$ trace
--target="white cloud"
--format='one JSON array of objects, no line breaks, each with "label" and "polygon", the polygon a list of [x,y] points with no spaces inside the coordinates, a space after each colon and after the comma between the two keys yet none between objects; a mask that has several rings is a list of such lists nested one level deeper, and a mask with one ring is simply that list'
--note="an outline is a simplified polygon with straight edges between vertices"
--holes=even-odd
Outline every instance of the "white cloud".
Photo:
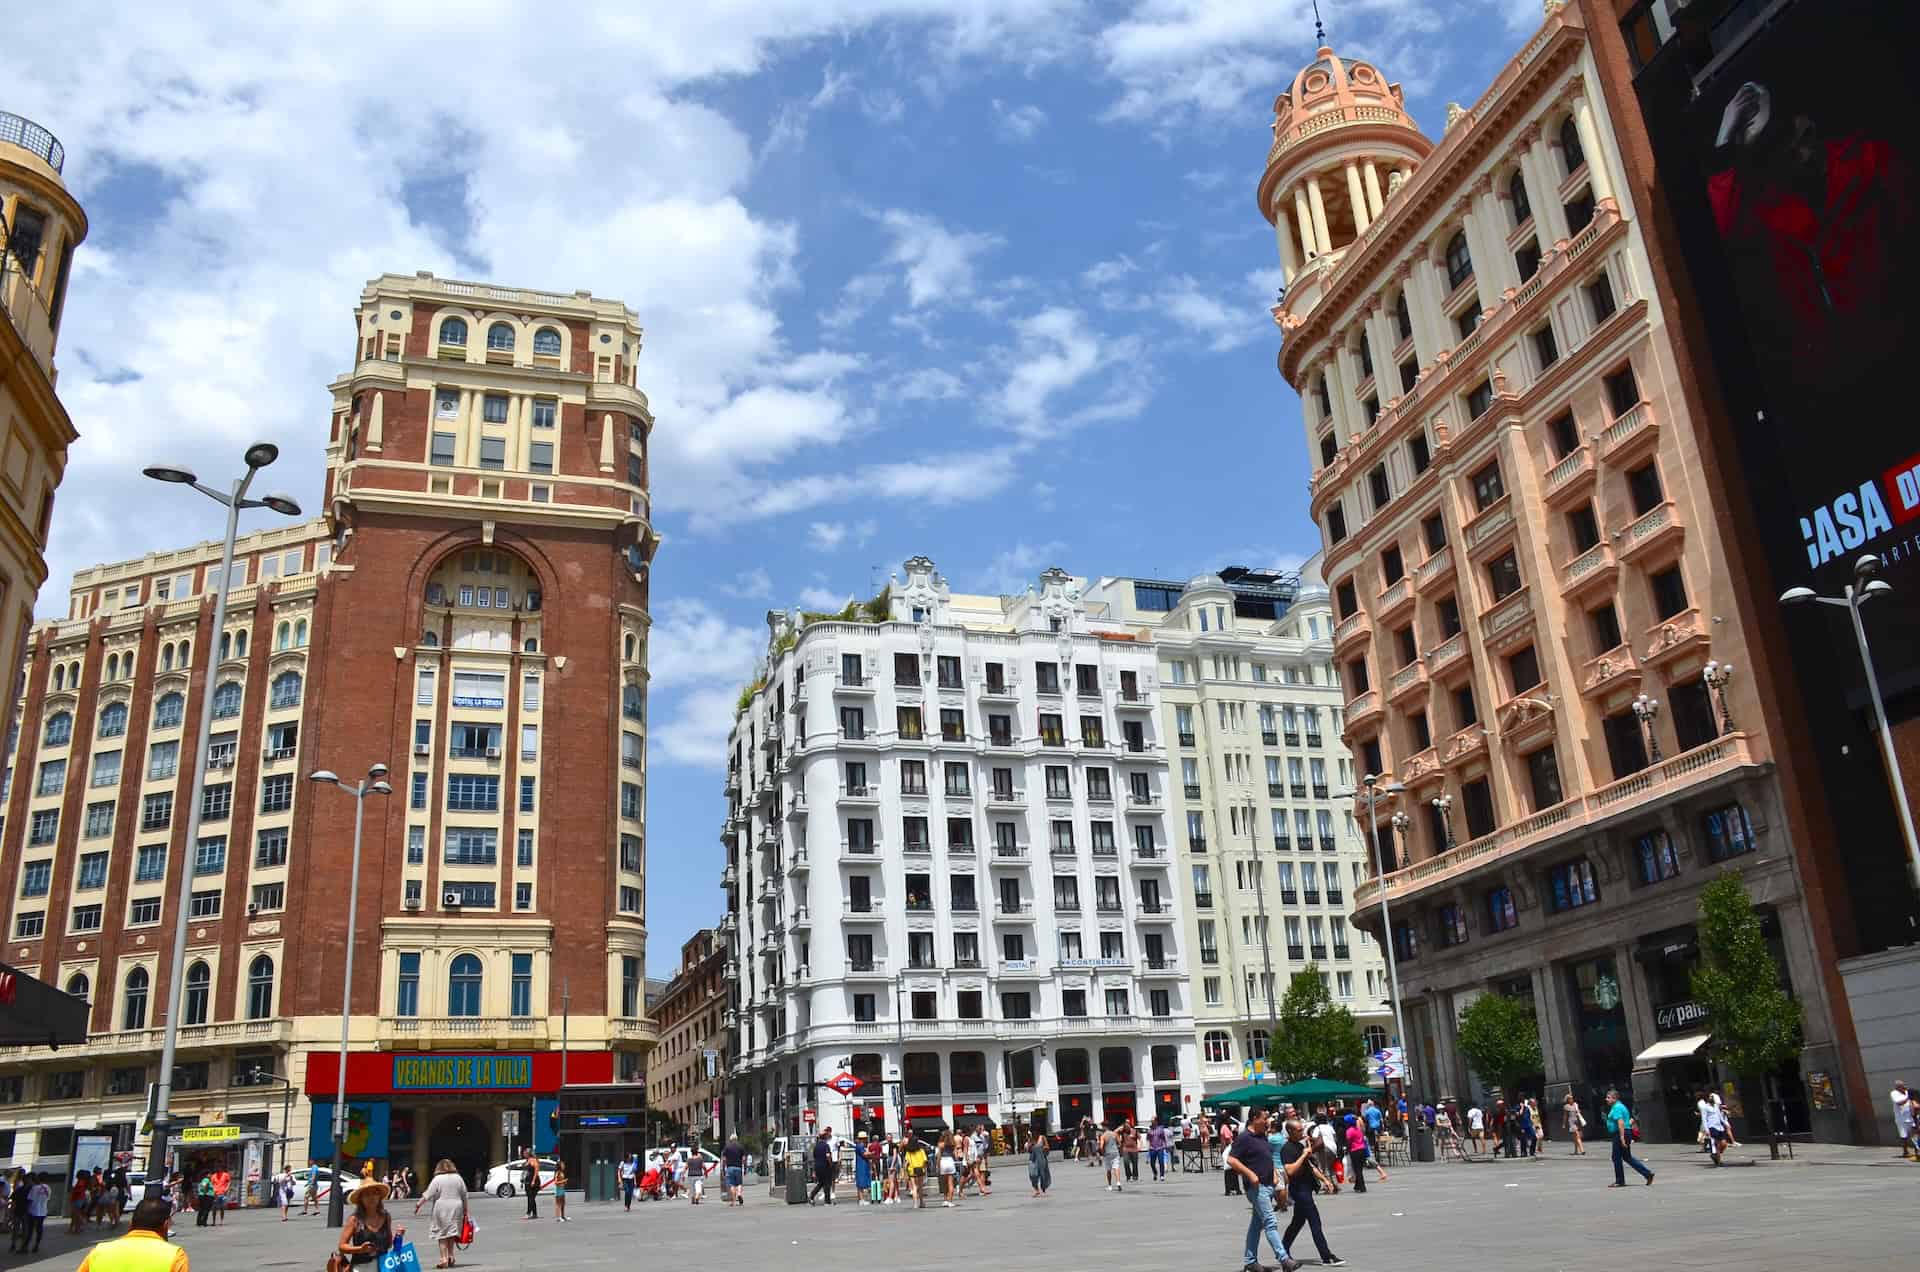
[{"label": "white cloud", "polygon": [[1023,540],[997,554],[980,573],[978,587],[991,594],[1008,595],[1021,593],[1034,582],[1041,571],[1051,566],[1064,564],[1061,558],[1068,546],[1060,540],[1053,540],[1032,544]]},{"label": "white cloud", "polygon": [[670,761],[704,767],[722,765],[739,690],[754,671],[766,649],[766,630],[731,622],[704,601],[682,599],[656,605],[648,652],[652,688],[664,700],[656,705],[650,737],[650,752]]},{"label": "white cloud", "polygon": [[1017,141],[1029,140],[1047,123],[1047,113],[1035,104],[1010,105],[995,97],[991,104],[996,117],[997,126],[1002,135]]},{"label": "white cloud", "polygon": [[900,378],[891,388],[892,396],[901,401],[937,401],[961,397],[965,386],[960,378],[944,368],[924,367],[915,370]]},{"label": "white cloud", "polygon": [[1007,424],[1028,441],[1053,436],[1091,422],[1132,417],[1144,409],[1148,395],[1139,340],[1095,332],[1078,310],[1055,305],[1014,323],[1015,346],[1007,353],[1007,375],[996,399]]},{"label": "white cloud", "polygon": [[880,214],[878,219],[894,240],[886,262],[902,268],[909,303],[916,308],[939,301],[952,301],[972,294],[975,284],[974,266],[976,258],[1004,242],[996,235],[950,230],[931,216],[893,208]]},{"label": "white cloud", "polygon": [[1168,318],[1204,340],[1211,351],[1223,352],[1247,343],[1262,333],[1263,326],[1271,327],[1271,317],[1251,304],[1228,305],[1190,276],[1181,275],[1170,279],[1157,295],[1154,305]]},{"label": "white cloud", "polygon": [[1223,167],[1205,170],[1191,170],[1182,175],[1185,181],[1200,190],[1210,192],[1223,186],[1231,179],[1233,174]]},{"label": "white cloud", "polygon": [[808,536],[810,544],[817,550],[826,551],[837,549],[846,539],[848,530],[844,523],[815,521],[808,526]]},{"label": "white cloud", "polygon": [[843,609],[849,600],[854,598],[849,594],[838,594],[827,588],[810,586],[800,590],[797,598],[799,605],[804,609],[815,612],[836,612]]},{"label": "white cloud", "polygon": [[756,567],[737,574],[732,583],[720,585],[720,590],[727,595],[743,599],[764,599],[772,594],[772,578],[764,567]]},{"label": "white cloud", "polygon": [[1081,273],[1081,281],[1090,288],[1107,288],[1135,271],[1138,267],[1129,257],[1124,255],[1098,262]]}]

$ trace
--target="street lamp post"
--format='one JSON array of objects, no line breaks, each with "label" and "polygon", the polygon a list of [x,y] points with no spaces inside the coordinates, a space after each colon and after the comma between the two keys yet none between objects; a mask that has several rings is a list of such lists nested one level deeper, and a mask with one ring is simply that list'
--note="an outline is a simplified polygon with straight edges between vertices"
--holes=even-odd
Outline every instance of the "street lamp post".
[{"label": "street lamp post", "polygon": [[1710,660],[1703,669],[1702,678],[1709,692],[1717,697],[1720,710],[1721,724],[1720,732],[1724,735],[1732,732],[1734,728],[1726,698],[1726,689],[1733,676],[1735,669],[1733,663]]},{"label": "street lamp post", "polygon": [[[1278,1032],[1275,993],[1276,986],[1271,955],[1270,924],[1264,897],[1264,865],[1260,856],[1258,831],[1250,832],[1260,934],[1265,976],[1265,994],[1267,1002],[1269,1021],[1268,1041],[1269,1055]],[[1257,1071],[1252,1076],[1256,1082],[1259,1076]],[[1249,1004],[1249,1015],[1253,1005]]]},{"label": "street lamp post", "polygon": [[213,719],[214,680],[218,662],[218,642],[223,630],[240,511],[264,507],[288,516],[301,516],[301,508],[291,497],[277,493],[249,500],[245,495],[258,471],[276,461],[279,449],[271,443],[257,442],[245,452],[246,472],[226,493],[201,484],[194,473],[183,466],[162,464],[145,467],[143,474],[158,481],[189,486],[227,508],[220,569],[217,577],[208,661],[208,682],[203,688],[193,784],[188,813],[170,966],[167,1014],[155,1098],[146,1191],[148,1199],[162,1196],[166,1180],[165,1151],[171,1123],[170,1102],[183,996],[184,968],[189,921],[186,853],[191,853],[198,841],[204,788],[209,764],[208,745]]},{"label": "street lamp post", "polygon": [[1369,774],[1363,778],[1378,880],[1382,921],[1382,939],[1386,949],[1389,972],[1389,984],[1396,1039],[1402,1050],[1402,1062],[1406,1072],[1408,1090],[1417,1089],[1412,1066],[1414,1050],[1405,1033],[1389,908],[1385,863],[1379,839],[1377,805],[1382,795],[1396,798],[1405,793],[1407,787],[1397,782],[1378,790],[1379,775]]},{"label": "street lamp post", "polygon": [[367,778],[358,784],[345,783],[331,770],[317,770],[308,776],[312,782],[335,785],[355,799],[354,834],[350,875],[340,1042],[335,1084],[332,1135],[332,1177],[329,1196],[329,1223],[338,1229],[344,1222],[344,1191],[340,1183],[346,1100],[346,1073],[351,1016],[350,1011],[364,804],[369,795],[389,795],[393,789],[385,779],[389,769],[385,763],[376,763],[369,768]]},{"label": "street lamp post", "polygon": [[1401,868],[1406,861],[1405,846],[1412,818],[1402,809],[1394,813],[1389,820],[1395,836],[1395,857],[1394,862],[1396,869]]},{"label": "street lamp post", "polygon": [[1855,583],[1848,584],[1839,598],[1822,596],[1803,586],[1789,589],[1780,596],[1780,603],[1787,605],[1814,603],[1847,608],[1867,681],[1884,757],[1907,848],[1910,883],[1920,892],[1920,844],[1896,751],[1894,747],[1869,643],[1860,614],[1860,606],[1874,597],[1892,593],[1892,585],[1877,577],[1881,567],[1879,557],[1866,553],[1855,562]]},{"label": "street lamp post", "polygon": [[1450,810],[1454,800],[1450,795],[1443,794],[1432,799],[1431,804],[1439,813],[1443,830],[1445,850],[1450,852],[1455,846],[1450,820]]},{"label": "street lamp post", "polygon": [[1631,710],[1642,728],[1650,750],[1650,761],[1657,764],[1662,760],[1657,735],[1653,726],[1660,709],[1659,701],[1642,692],[1631,702]]}]

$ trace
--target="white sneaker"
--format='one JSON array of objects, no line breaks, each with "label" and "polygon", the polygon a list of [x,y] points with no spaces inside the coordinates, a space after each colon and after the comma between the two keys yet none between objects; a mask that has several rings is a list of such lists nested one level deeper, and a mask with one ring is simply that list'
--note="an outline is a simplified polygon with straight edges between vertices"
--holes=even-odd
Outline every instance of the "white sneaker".
[{"label": "white sneaker", "polygon": [[954,1204],[952,1201],[943,1201],[941,1204],[943,1208],[952,1208]]}]

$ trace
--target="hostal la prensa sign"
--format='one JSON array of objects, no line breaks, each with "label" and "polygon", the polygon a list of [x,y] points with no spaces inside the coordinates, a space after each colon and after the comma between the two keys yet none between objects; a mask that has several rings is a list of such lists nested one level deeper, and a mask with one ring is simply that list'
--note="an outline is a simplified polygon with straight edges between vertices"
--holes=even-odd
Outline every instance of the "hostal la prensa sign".
[{"label": "hostal la prensa sign", "polygon": [[1655,1007],[1654,1018],[1657,1031],[1664,1034],[1681,1032],[1704,1024],[1708,1021],[1710,1013],[1704,1005],[1695,1000],[1688,999]]}]

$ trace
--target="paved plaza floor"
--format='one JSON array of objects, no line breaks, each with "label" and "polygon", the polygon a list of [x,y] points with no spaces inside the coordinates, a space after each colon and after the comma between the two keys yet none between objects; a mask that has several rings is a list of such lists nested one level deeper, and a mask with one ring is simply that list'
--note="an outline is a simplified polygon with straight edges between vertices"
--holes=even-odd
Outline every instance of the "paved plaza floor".
[{"label": "paved plaza floor", "polygon": [[[1737,1164],[1716,1171],[1688,1147],[1650,1146],[1643,1157],[1659,1176],[1654,1186],[1611,1190],[1605,1146],[1573,1159],[1556,1147],[1542,1160],[1400,1167],[1388,1183],[1320,1199],[1331,1245],[1353,1268],[1427,1272],[1642,1270],[1654,1267],[1761,1272],[1811,1264],[1830,1270],[1915,1268],[1913,1213],[1920,1186],[1920,1165],[1902,1163],[1892,1150],[1800,1146],[1795,1162],[1770,1162],[1765,1148],[1730,1155]],[[638,1202],[630,1215],[617,1205],[571,1200],[572,1223],[557,1225],[543,1196],[540,1222],[524,1222],[524,1201],[477,1198],[473,1211],[482,1231],[460,1266],[489,1270],[614,1268],[867,1268],[1073,1270],[1239,1269],[1246,1203],[1223,1195],[1220,1173],[1186,1174],[1108,1194],[1094,1169],[1055,1161],[1053,1194],[1039,1201],[1029,1197],[1023,1164],[1008,1159],[994,1171],[999,1185],[990,1199],[970,1199],[955,1209],[797,1207],[772,1199],[764,1182],[750,1190],[747,1207]],[[233,1213],[224,1228],[183,1230],[194,1272],[322,1269],[331,1239],[318,1219],[301,1218],[282,1224],[275,1213]],[[63,1272],[77,1268],[87,1242],[52,1231],[40,1256],[5,1256],[4,1266]],[[401,1201],[396,1212],[423,1238],[427,1226]],[[1305,1232],[1294,1254],[1315,1266]],[[431,1267],[438,1253],[425,1242],[423,1267]]]}]

